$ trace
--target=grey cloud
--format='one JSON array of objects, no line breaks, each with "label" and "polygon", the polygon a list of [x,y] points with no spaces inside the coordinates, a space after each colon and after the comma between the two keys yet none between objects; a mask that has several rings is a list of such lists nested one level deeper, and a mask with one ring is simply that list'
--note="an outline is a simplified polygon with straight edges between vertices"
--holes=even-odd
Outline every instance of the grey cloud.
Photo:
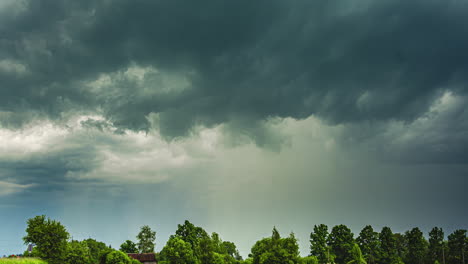
[{"label": "grey cloud", "polygon": [[[1,71],[0,110],[16,112],[32,109],[56,119],[65,111],[100,111],[115,125],[123,129],[150,130],[148,116],[152,113],[159,113],[158,126],[162,134],[168,138],[186,136],[195,125],[212,126],[223,123],[243,124],[240,129],[262,144],[261,123],[270,118],[289,117],[300,119],[315,115],[333,124],[398,120],[412,122],[426,113],[437,98],[448,88],[458,94],[465,94],[468,71],[468,26],[464,19],[468,6],[460,1],[332,1],[205,1],[201,2],[183,1],[54,1],[27,1],[24,9],[1,19],[0,58],[23,63],[30,73],[27,77],[18,78],[17,73]],[[161,90],[169,84],[155,80],[153,75],[145,76],[141,84],[119,75],[133,65],[155,68],[165,74],[173,74],[187,79],[187,89],[162,93],[144,92]],[[104,73],[113,79],[108,89],[94,91],[84,84],[98,79]]]}]

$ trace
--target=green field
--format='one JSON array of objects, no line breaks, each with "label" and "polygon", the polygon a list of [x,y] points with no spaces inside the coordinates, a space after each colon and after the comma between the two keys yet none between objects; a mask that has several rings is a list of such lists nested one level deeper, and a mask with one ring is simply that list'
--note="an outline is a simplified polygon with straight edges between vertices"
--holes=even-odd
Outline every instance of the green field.
[{"label": "green field", "polygon": [[39,259],[33,258],[18,258],[20,259],[13,258],[9,259],[7,258],[0,258],[0,264],[46,264],[48,263],[44,261]]}]

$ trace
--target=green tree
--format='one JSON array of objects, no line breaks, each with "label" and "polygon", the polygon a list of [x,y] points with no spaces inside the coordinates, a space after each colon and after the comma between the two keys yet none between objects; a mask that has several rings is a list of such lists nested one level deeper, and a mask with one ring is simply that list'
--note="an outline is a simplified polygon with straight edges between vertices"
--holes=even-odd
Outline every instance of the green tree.
[{"label": "green tree", "polygon": [[339,264],[347,263],[350,259],[350,252],[354,244],[353,234],[347,226],[343,225],[338,225],[333,227],[328,237],[328,245],[330,246],[331,250],[335,256],[335,261]]},{"label": "green tree", "polygon": [[326,263],[330,262],[329,255],[329,248],[327,244],[328,232],[328,228],[325,224],[321,224],[319,225],[314,225],[313,232],[311,232],[310,237],[310,255],[313,256],[317,257],[319,263]]},{"label": "green tree", "polygon": [[444,233],[442,229],[443,228],[434,227],[429,233],[429,246],[428,251],[430,263],[435,263],[435,261],[438,261],[439,263],[443,263],[443,257],[444,237]]},{"label": "green tree", "polygon": [[303,264],[319,264],[318,258],[315,256],[307,256],[302,258],[300,263]]},{"label": "green tree", "polygon": [[297,241],[293,233],[292,232],[288,238],[281,238],[276,228],[274,228],[271,237],[260,240],[255,243],[251,250],[251,254],[249,255],[252,259],[252,264],[293,264],[300,263],[299,251]]},{"label": "green tree", "polygon": [[195,256],[190,243],[186,242],[181,238],[177,236],[171,236],[167,242],[166,245],[161,252],[161,257],[165,263],[170,264],[198,264],[200,263]]},{"label": "green tree", "polygon": [[[206,241],[210,239],[209,235],[203,228],[195,226],[190,222],[187,219],[182,226],[179,224],[175,235],[191,245],[192,250],[195,257],[199,260],[202,258],[207,258],[206,254],[212,254],[210,253],[203,252],[202,247],[208,246]],[[201,243],[202,241],[204,241],[202,246]]]},{"label": "green tree", "polygon": [[384,264],[391,264],[398,263],[399,259],[397,254],[396,243],[396,239],[393,233],[389,227],[383,227],[379,235],[380,248],[379,252],[380,254],[379,259],[379,263]]},{"label": "green tree", "polygon": [[235,260],[240,261],[242,260],[242,258],[239,253],[237,249],[235,244],[233,242],[227,241],[223,241],[222,243],[222,247],[223,247],[226,254],[234,258]]},{"label": "green tree", "polygon": [[67,256],[67,241],[69,238],[69,234],[60,222],[46,218],[45,214],[28,219],[26,231],[27,235],[22,240],[27,244],[32,243],[36,244],[38,255],[50,264],[63,264]]},{"label": "green tree", "polygon": [[142,253],[153,253],[154,251],[155,244],[154,242],[156,238],[156,232],[151,230],[150,226],[145,225],[143,226],[142,226],[140,231],[138,235],[137,234],[138,244],[137,242],[139,252]]},{"label": "green tree", "polygon": [[462,229],[458,229],[448,236],[448,263],[451,264],[462,264],[464,261],[465,256],[464,256],[467,245],[466,230]]},{"label": "green tree", "polygon": [[137,253],[139,252],[136,244],[130,240],[126,240],[125,242],[121,244],[120,249],[120,251],[127,253]]},{"label": "green tree", "polygon": [[406,259],[406,256],[408,252],[408,242],[406,236],[399,233],[394,233],[393,235],[395,239],[395,243],[396,249],[397,259],[401,260]]},{"label": "green tree", "polygon": [[89,238],[85,240],[82,241],[85,243],[86,243],[89,250],[89,252],[90,258],[92,263],[97,263],[99,262],[99,258],[103,252],[108,251],[109,251],[109,248],[105,243],[94,240],[96,239]]},{"label": "green tree", "polygon": [[351,257],[351,260],[346,263],[350,264],[367,264],[367,263],[364,257],[358,244],[354,243],[350,253]]},{"label": "green tree", "polygon": [[378,255],[379,255],[379,242],[378,233],[373,230],[372,226],[368,225],[367,224],[361,231],[357,239],[356,240],[360,248],[365,259],[367,259],[367,262],[371,264],[376,263]]},{"label": "green tree", "polygon": [[119,251],[115,250],[106,255],[106,264],[132,264],[132,260],[130,259],[126,253]]},{"label": "green tree", "polygon": [[405,233],[405,235],[408,245],[408,251],[406,257],[406,262],[408,263],[419,264],[423,264],[424,259],[427,254],[427,243],[422,233],[419,228],[416,227]]},{"label": "green tree", "polygon": [[89,264],[93,263],[90,257],[90,254],[89,249],[86,242],[81,242],[74,240],[67,244],[69,245],[68,246],[67,255],[65,263],[70,264]]}]

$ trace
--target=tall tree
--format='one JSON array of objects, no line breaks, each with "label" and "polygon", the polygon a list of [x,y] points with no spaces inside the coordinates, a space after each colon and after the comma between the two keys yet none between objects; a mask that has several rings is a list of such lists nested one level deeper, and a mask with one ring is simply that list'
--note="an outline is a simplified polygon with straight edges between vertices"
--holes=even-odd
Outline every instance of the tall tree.
[{"label": "tall tree", "polygon": [[200,264],[199,260],[195,256],[191,244],[185,241],[177,236],[171,236],[167,242],[166,245],[161,252],[161,256],[164,260],[160,263],[177,264]]},{"label": "tall tree", "polygon": [[429,246],[428,251],[429,257],[428,255],[431,264],[438,260],[439,264],[444,262],[443,257],[444,237],[444,233],[442,229],[443,228],[434,227],[429,233]]},{"label": "tall tree", "polygon": [[467,243],[466,230],[462,229],[458,229],[448,236],[448,264],[461,264],[466,263],[465,256],[465,251],[467,247]]},{"label": "tall tree", "polygon": [[349,264],[367,264],[366,260],[365,259],[362,254],[361,250],[358,244],[354,243],[350,253],[351,257],[351,260],[346,263]]},{"label": "tall tree", "polygon": [[67,244],[69,245],[68,246],[67,255],[65,263],[70,264],[92,264],[94,263],[92,259],[90,258],[90,254],[89,249],[86,242],[83,241],[81,242],[74,240]]},{"label": "tall tree", "polygon": [[89,238],[85,240],[84,241],[82,241],[86,243],[89,250],[90,258],[92,263],[97,263],[99,262],[99,258],[102,253],[106,251],[109,251],[109,248],[105,243],[94,240],[96,239]]},{"label": "tall tree", "polygon": [[350,252],[354,244],[353,234],[347,226],[343,225],[338,225],[333,227],[328,237],[328,243],[332,251],[335,256],[335,260],[338,264],[342,264],[347,262],[351,260]]},{"label": "tall tree", "polygon": [[379,263],[384,264],[392,264],[398,262],[398,259],[396,245],[396,241],[395,237],[393,233],[389,227],[383,227],[379,235],[380,246],[380,250]]},{"label": "tall tree", "polygon": [[23,238],[24,244],[32,243],[36,244],[38,255],[49,263],[52,264],[64,263],[67,256],[67,241],[69,238],[69,234],[61,223],[46,217],[45,214],[28,219],[26,231],[27,235]]},{"label": "tall tree", "polygon": [[252,247],[250,257],[252,257],[252,263],[255,264],[296,264],[300,262],[299,251],[297,240],[292,232],[288,238],[281,238],[278,231],[274,227],[271,237],[265,238],[261,240],[256,242],[254,246]]},{"label": "tall tree", "polygon": [[155,243],[154,242],[156,238],[156,232],[151,230],[150,226],[144,225],[146,226],[142,226],[140,231],[138,235],[137,234],[138,244],[137,242],[139,252],[141,253],[150,253],[154,252]]},{"label": "tall tree", "polygon": [[406,232],[405,235],[408,245],[408,252],[406,256],[406,263],[423,264],[424,259],[427,254],[427,242],[419,228],[416,227]]},{"label": "tall tree", "polygon": [[359,246],[362,250],[362,254],[369,264],[374,264],[376,261],[379,254],[378,249],[379,251],[379,242],[378,233],[373,230],[372,226],[368,225],[361,230],[361,231],[357,239],[356,239]]},{"label": "tall tree", "polygon": [[198,260],[202,258],[202,255],[205,255],[201,248],[203,246],[208,246],[205,242],[209,240],[210,238],[207,232],[202,228],[196,226],[186,219],[183,225],[179,224],[177,229],[175,235],[191,245],[192,250],[194,255]]},{"label": "tall tree", "polygon": [[310,255],[312,256],[316,256],[320,264],[321,263],[326,263],[330,262],[329,255],[329,249],[327,244],[328,234],[328,229],[327,225],[321,224],[319,225],[314,225],[313,232],[311,232],[310,237]]},{"label": "tall tree", "polygon": [[406,258],[406,256],[408,252],[408,243],[407,239],[405,235],[400,233],[394,233],[396,248],[396,253],[399,260],[407,259]]},{"label": "tall tree", "polygon": [[138,251],[137,244],[136,244],[130,240],[127,240],[123,243],[122,243],[119,250],[126,253],[138,253]]}]

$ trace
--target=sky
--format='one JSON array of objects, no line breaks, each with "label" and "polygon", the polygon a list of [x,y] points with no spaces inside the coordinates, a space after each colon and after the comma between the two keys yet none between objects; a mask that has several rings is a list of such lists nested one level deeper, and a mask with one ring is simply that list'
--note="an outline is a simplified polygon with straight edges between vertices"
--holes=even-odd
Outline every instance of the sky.
[{"label": "sky", "polygon": [[389,225],[394,232],[403,232],[417,226],[427,233],[434,226],[441,226],[447,235],[455,229],[468,227],[468,68],[468,0],[320,0],[310,1],[256,0],[149,1],[143,0],[0,0],[0,255],[23,252],[26,248],[22,241],[28,218],[43,214],[64,224],[74,239],[94,238],[116,247],[128,239],[134,240],[141,226],[148,225],[157,232],[156,249],[161,250],[167,239],[185,219],[236,244],[241,254],[246,257],[255,241],[270,235],[274,225],[284,237],[293,231],[299,240],[301,255],[309,254],[309,235],[314,225],[323,223],[328,225],[347,224],[356,235],[368,223],[378,230]]}]

